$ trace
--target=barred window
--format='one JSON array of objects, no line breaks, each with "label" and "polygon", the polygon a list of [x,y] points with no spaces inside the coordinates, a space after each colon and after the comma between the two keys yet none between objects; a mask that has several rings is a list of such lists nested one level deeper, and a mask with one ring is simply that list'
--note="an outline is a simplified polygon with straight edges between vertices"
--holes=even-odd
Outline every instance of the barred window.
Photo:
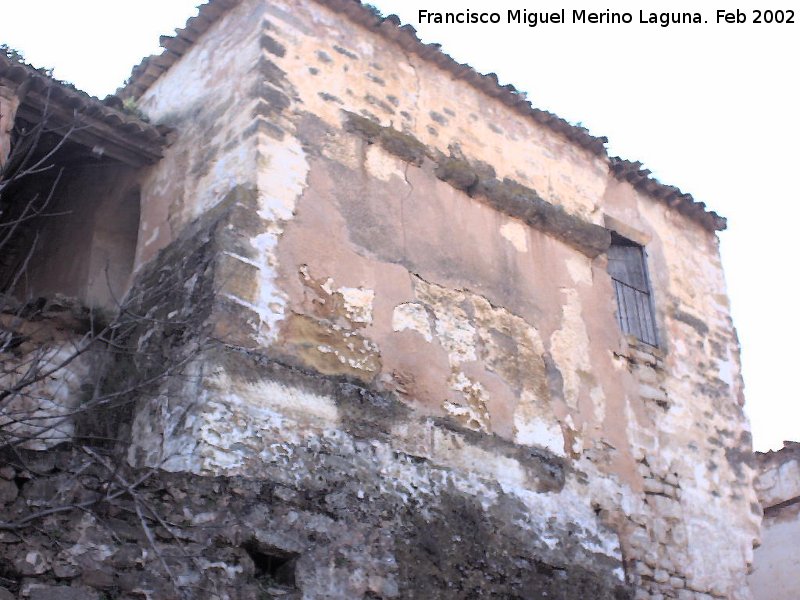
[{"label": "barred window", "polygon": [[617,304],[617,316],[621,330],[626,334],[634,336],[641,341],[652,346],[657,346],[658,342],[651,290],[647,273],[644,248],[640,245],[617,234],[612,231],[612,243],[608,252],[608,271],[613,281]]}]

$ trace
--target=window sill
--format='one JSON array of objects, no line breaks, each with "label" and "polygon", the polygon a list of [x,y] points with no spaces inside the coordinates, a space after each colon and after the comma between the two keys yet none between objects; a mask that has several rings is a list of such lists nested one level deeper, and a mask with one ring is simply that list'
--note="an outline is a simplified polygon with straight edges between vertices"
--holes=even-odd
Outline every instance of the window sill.
[{"label": "window sill", "polygon": [[621,339],[619,350],[616,354],[629,360],[634,362],[647,364],[659,369],[663,369],[666,355],[663,349],[648,344],[631,335],[624,335]]}]

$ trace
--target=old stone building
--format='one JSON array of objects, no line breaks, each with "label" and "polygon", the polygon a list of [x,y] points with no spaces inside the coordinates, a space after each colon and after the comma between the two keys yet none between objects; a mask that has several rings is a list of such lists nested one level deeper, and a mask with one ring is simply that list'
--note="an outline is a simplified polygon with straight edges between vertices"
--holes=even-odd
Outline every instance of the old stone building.
[{"label": "old stone building", "polygon": [[[132,478],[102,501],[131,496],[131,503],[105,511],[48,514],[44,529],[70,531],[60,542],[3,535],[1,551],[12,566],[0,574],[24,598],[77,590],[86,597],[296,598],[750,598],[746,578],[762,514],[755,494],[735,332],[730,317],[716,235],[726,222],[689,195],[651,179],[639,164],[607,156],[604,140],[530,105],[523,96],[418,41],[412,30],[352,0],[211,0],[174,37],[162,38],[163,54],[144,60],[115,98],[101,104],[7,58],[0,65],[0,145],[8,154],[15,122],[35,123],[47,105],[68,128],[71,114],[81,125],[54,157],[66,180],[35,179],[65,218],[36,220],[15,246],[18,257],[30,257],[21,281],[18,260],[4,265],[7,331],[25,341],[3,355],[20,362],[44,344],[61,350],[87,334],[73,322],[94,314],[126,314],[124,336],[71,362],[14,405],[50,394],[59,400],[39,417],[55,419],[47,434],[19,443],[29,451],[90,433],[124,441]],[[8,522],[20,523],[55,481],[62,482],[81,462],[68,456],[33,473],[18,466],[5,473]],[[88,382],[104,391],[101,418],[72,420]],[[34,327],[21,308],[39,297],[49,298]],[[31,435],[30,423],[6,422],[13,436]],[[108,398],[123,398],[124,405],[108,411]]]},{"label": "old stone building", "polygon": [[764,513],[760,547],[754,552],[753,571],[749,577],[749,584],[755,600],[794,600],[800,592],[800,547],[797,542],[800,531],[800,442],[785,442],[784,447],[777,452],[756,453],[756,464],[758,472],[756,488]]}]

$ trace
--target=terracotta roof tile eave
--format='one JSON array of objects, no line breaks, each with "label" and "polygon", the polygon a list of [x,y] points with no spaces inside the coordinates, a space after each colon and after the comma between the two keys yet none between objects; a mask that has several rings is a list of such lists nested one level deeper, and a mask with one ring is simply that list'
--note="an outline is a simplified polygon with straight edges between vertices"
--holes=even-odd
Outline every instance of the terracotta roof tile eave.
[{"label": "terracotta roof tile eave", "polygon": [[118,142],[132,149],[140,148],[143,162],[151,162],[159,157],[161,148],[167,143],[163,129],[139,118],[107,105],[97,98],[52,77],[27,64],[20,62],[0,53],[0,81],[18,87],[25,84],[25,104],[37,105],[41,111],[44,102],[60,107],[64,113],[76,114],[87,124],[96,123],[103,131],[116,137]]},{"label": "terracotta roof tile eave", "polygon": [[679,188],[661,183],[650,176],[650,171],[644,168],[641,163],[627,160],[617,157],[610,157],[610,170],[617,179],[628,182],[636,189],[645,193],[654,199],[664,203],[678,212],[692,218],[711,231],[724,231],[727,227],[727,220],[715,212],[707,209],[705,203],[696,201],[691,194],[682,192]]}]

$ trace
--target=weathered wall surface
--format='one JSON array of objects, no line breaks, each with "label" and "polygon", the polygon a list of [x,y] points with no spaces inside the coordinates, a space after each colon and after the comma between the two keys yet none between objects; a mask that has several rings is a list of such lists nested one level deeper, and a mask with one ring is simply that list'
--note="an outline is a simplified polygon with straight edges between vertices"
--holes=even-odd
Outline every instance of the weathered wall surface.
[{"label": "weathered wall surface", "polygon": [[[235,227],[251,231],[253,240],[246,250],[233,246],[224,250],[223,267],[232,273],[220,278],[219,296],[232,304],[232,310],[247,312],[247,326],[261,343],[267,344],[274,334],[275,322],[280,317],[283,298],[274,288],[271,268],[260,268],[274,263],[274,249],[281,232],[281,222],[291,217],[296,196],[302,188],[306,170],[304,154],[296,137],[284,135],[284,129],[293,127],[282,115],[290,102],[282,88],[282,72],[267,58],[271,55],[261,47],[270,43],[263,35],[265,6],[259,2],[245,2],[229,12],[203,36],[203,42],[192,47],[167,76],[159,79],[138,104],[153,120],[173,126],[180,134],[142,186],[143,209],[137,265],[144,264],[178,235],[183,227],[205,211],[218,204],[239,186],[255,190],[256,195]],[[253,272],[244,283],[236,270]],[[252,291],[252,298],[236,288],[241,285]]]},{"label": "weathered wall surface", "polygon": [[190,50],[181,62],[170,71],[170,77],[158,80],[137,104],[154,121],[168,125],[180,133],[167,150],[164,157],[143,182],[142,223],[137,265],[144,263],[176,237],[178,231],[193,219],[222,200],[231,188],[239,184],[254,184],[256,169],[255,145],[250,127],[256,96],[254,88],[257,78],[252,71],[258,60],[257,38],[260,8],[251,3],[249,11],[231,11],[205,38],[205,43]]},{"label": "weathered wall surface", "polygon": [[[248,600],[318,598],[507,598],[618,599],[629,597],[621,585],[600,580],[594,572],[573,564],[561,567],[530,557],[531,540],[509,522],[505,510],[522,516],[522,507],[507,503],[489,510],[478,501],[458,491],[447,472],[441,472],[433,490],[422,490],[412,499],[408,490],[392,486],[392,474],[371,473],[367,488],[355,474],[366,465],[348,456],[327,455],[323,446],[307,448],[298,460],[313,462],[317,483],[296,487],[288,464],[273,464],[273,479],[261,480],[250,477],[213,477],[117,468],[111,481],[108,470],[79,451],[26,454],[0,469],[0,506],[6,518],[22,520],[54,502],[85,502],[119,490],[120,482],[140,481],[134,497],[115,495],[100,511],[55,512],[46,516],[42,527],[23,538],[13,532],[0,532],[0,554],[4,567],[0,597],[39,600],[98,600],[106,598],[206,598]],[[115,458],[103,453],[102,458],[113,466]],[[404,467],[412,472],[417,468],[409,460]],[[415,502],[430,493],[430,503]],[[20,573],[16,586],[8,575]]]},{"label": "weathered wall surface", "polygon": [[753,570],[748,579],[754,600],[788,600],[797,598],[800,593],[800,552],[797,541],[800,534],[800,443],[788,442],[778,452],[757,453],[758,477],[756,481],[756,488],[764,513],[760,546],[754,553]]},{"label": "weathered wall surface", "polygon": [[13,129],[15,115],[19,102],[13,89],[0,84],[0,170],[4,166],[10,152],[11,146],[11,133]]},{"label": "weathered wall surface", "polygon": [[[330,376],[213,339],[217,281],[225,257],[219,250],[231,242],[229,225],[254,194],[243,190],[232,195],[197,222],[142,272],[131,297],[133,311],[144,316],[144,330],[137,337],[140,349],[155,365],[186,359],[178,376],[165,380],[150,401],[142,404],[133,424],[131,462],[208,475],[243,476],[266,485],[279,484],[297,494],[321,499],[325,518],[312,511],[272,525],[273,547],[298,555],[309,570],[301,589],[308,597],[362,597],[370,592],[385,597],[449,597],[485,593],[522,597],[549,590],[570,598],[583,597],[590,588],[601,598],[625,595],[622,558],[617,534],[581,492],[590,462],[577,471],[546,449],[524,447],[415,412],[389,392],[378,393],[356,380]],[[345,530],[355,546],[345,551],[297,535],[298,527],[336,538]],[[421,566],[414,549],[423,544],[433,564]],[[506,531],[489,550],[485,542],[492,529]],[[573,535],[588,542],[585,546],[568,540]],[[507,562],[511,549],[520,562]],[[591,477],[608,497],[599,477]],[[364,574],[353,580],[353,570]]]},{"label": "weathered wall surface", "polygon": [[0,310],[0,393],[0,427],[3,437],[3,443],[30,450],[46,450],[71,439],[75,433],[74,415],[80,404],[83,393],[82,386],[88,382],[97,356],[89,352],[83,352],[89,315],[85,309],[62,297],[56,297],[43,306],[34,308],[12,304],[5,298]]},{"label": "weathered wall surface", "polygon": [[[171,256],[192,256],[192,227],[214,252],[196,263],[213,283],[206,309],[194,315],[185,299],[167,299],[156,311],[176,320],[205,319],[202,333],[224,344],[197,356],[186,368],[191,375],[141,403],[133,427],[131,462],[210,476],[248,476],[322,494],[341,507],[337,521],[364,498],[389,505],[395,531],[428,530],[429,542],[413,536],[431,555],[429,568],[399,549],[400,532],[387,559],[407,574],[397,582],[400,598],[437,580],[442,597],[468,597],[445,587],[473,577],[445,557],[484,553],[483,584],[495,577],[496,593],[524,595],[540,583],[513,578],[508,538],[527,563],[549,565],[537,580],[544,586],[563,575],[565,597],[578,597],[586,576],[604,591],[626,583],[642,598],[750,598],[744,578],[761,516],[752,487],[749,434],[744,416],[736,345],[714,233],[611,177],[606,162],[531,121],[315,2],[267,3],[248,0],[225,15],[147,93],[140,106],[152,117],[175,125],[178,138],[142,187],[143,213],[139,263],[146,264],[160,247],[168,250],[146,268],[167,269]],[[624,338],[619,332],[600,225],[646,242],[661,342],[658,350]],[[373,587],[348,588],[331,570],[331,597],[360,597]],[[358,535],[374,541],[374,556],[383,556],[371,506]],[[350,555],[344,568],[383,577],[367,557]],[[474,507],[469,524],[455,519],[464,506]],[[219,209],[213,227],[204,215],[211,205]],[[324,552],[310,544],[292,552]],[[202,99],[186,109],[185,96]],[[144,346],[158,338],[145,333]]]}]

